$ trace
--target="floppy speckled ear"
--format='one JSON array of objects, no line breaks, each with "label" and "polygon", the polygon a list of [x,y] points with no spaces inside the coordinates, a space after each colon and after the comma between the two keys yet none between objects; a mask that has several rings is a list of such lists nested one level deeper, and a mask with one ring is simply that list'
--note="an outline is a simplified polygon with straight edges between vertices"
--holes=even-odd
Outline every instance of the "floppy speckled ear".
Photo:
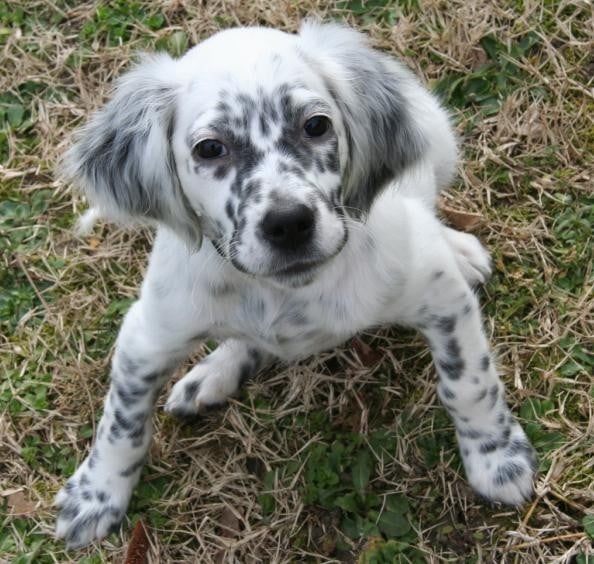
[{"label": "floppy speckled ear", "polygon": [[338,24],[323,24],[315,22],[306,22],[299,31],[304,54],[311,60],[323,79],[326,87],[340,111],[346,133],[348,162],[344,172],[343,199],[351,213],[364,213],[368,211],[375,198],[388,183],[421,157],[427,148],[427,141],[422,130],[417,124],[409,97],[413,91],[421,88],[413,75],[395,60],[370,47],[362,34]]},{"label": "floppy speckled ear", "polygon": [[171,228],[192,247],[200,247],[202,232],[198,215],[191,207],[180,187],[171,142],[175,119],[175,110],[178,86],[173,78],[176,63],[168,54],[145,55],[135,67],[120,78],[110,101],[90,119],[75,137],[75,143],[65,156],[62,169],[65,176],[79,186],[87,195],[92,204],[101,210],[101,214],[119,221],[157,220]]}]

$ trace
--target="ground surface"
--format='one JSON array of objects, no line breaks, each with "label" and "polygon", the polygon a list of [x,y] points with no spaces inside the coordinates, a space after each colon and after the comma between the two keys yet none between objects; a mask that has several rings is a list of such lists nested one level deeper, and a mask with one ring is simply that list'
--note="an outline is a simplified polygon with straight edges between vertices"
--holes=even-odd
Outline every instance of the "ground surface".
[{"label": "ground surface", "polygon": [[[586,562],[594,552],[594,421],[592,267],[594,116],[591,6],[586,1],[360,0],[338,2],[292,1],[176,1],[91,3],[31,0],[27,2],[0,2],[0,162],[0,326],[0,562],[122,562],[134,524],[141,518],[147,524],[152,562],[354,562]],[[541,457],[536,499],[518,511],[483,505],[467,487],[453,440],[453,427],[435,397],[434,370],[423,342],[412,333],[384,330],[363,335],[360,342],[257,378],[235,402],[199,423],[184,425],[158,411],[154,447],[123,528],[99,545],[72,554],[52,538],[54,493],[86,453],[101,409],[110,351],[122,316],[136,295],[150,244],[149,232],[129,233],[102,224],[90,238],[76,239],[71,230],[84,204],[54,178],[55,163],[67,145],[68,133],[105,99],[109,82],[125,68],[135,50],[160,48],[176,54],[219,29],[238,24],[265,24],[293,31],[302,17],[313,14],[347,21],[368,32],[377,46],[400,56],[438,90],[455,113],[464,146],[465,165],[445,204],[480,216],[448,216],[474,231],[493,253],[496,273],[481,295],[511,405],[519,413]]]}]

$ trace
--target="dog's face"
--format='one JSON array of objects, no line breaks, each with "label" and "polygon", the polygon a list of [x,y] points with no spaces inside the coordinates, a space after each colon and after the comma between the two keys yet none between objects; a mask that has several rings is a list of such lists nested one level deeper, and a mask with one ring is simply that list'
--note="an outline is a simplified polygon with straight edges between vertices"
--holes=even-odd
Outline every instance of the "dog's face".
[{"label": "dog's face", "polygon": [[259,30],[259,40],[263,34],[268,38],[265,44],[255,45],[238,61],[237,52],[255,30],[239,30],[232,33],[220,34],[200,45],[188,58],[194,60],[215,58],[217,63],[199,71],[187,90],[178,98],[173,145],[177,168],[182,188],[192,206],[203,211],[205,218],[205,232],[220,253],[227,258],[241,271],[294,284],[312,276],[316,268],[340,251],[347,237],[341,202],[341,159],[339,146],[345,146],[345,132],[338,110],[319,77],[305,59],[301,58],[286,39],[291,37],[269,30]]},{"label": "dog's face", "polygon": [[309,24],[297,36],[258,27],[224,31],[203,42],[176,62],[165,55],[146,60],[122,78],[111,102],[95,116],[67,157],[70,174],[87,188],[95,202],[122,217],[151,217],[169,226],[193,246],[199,246],[203,234],[211,240],[218,252],[243,272],[293,286],[311,281],[317,269],[342,250],[348,235],[348,218],[362,219],[383,186],[423,154],[424,140],[413,118],[406,90],[414,79],[395,62],[368,47],[359,34],[339,26]]}]

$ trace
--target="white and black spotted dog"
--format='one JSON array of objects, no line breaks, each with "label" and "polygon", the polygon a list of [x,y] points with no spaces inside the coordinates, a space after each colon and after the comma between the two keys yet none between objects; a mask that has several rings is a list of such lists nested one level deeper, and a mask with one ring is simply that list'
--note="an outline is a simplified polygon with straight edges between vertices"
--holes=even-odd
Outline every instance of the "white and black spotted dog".
[{"label": "white and black spotted dog", "polygon": [[192,416],[233,396],[247,378],[275,359],[293,361],[340,344],[358,332],[374,326],[399,324],[420,329],[430,345],[439,378],[438,393],[454,422],[466,473],[473,488],[486,499],[516,505],[531,496],[535,459],[533,449],[508,408],[482,326],[479,306],[471,286],[485,280],[490,271],[489,256],[474,236],[448,229],[435,218],[436,195],[450,183],[457,161],[456,141],[445,110],[411,73],[397,61],[369,47],[362,35],[338,24],[305,23],[297,36],[265,28],[232,29],[217,34],[175,61],[165,54],[146,57],[119,81],[111,101],[91,119],[66,157],[66,171],[102,212],[120,220],[153,220],[159,227],[139,300],[129,309],[118,337],[104,411],[91,452],[58,495],[57,536],[78,547],[103,537],[122,520],[151,442],[151,416],[158,393],[174,368],[204,338],[220,340],[220,345],[173,387],[165,409],[178,416]]}]

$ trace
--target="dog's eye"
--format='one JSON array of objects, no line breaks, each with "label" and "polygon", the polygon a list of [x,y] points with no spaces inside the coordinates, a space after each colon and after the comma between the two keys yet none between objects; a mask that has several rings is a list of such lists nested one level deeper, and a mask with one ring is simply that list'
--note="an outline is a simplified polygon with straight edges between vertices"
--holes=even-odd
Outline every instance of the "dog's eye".
[{"label": "dog's eye", "polygon": [[205,139],[196,144],[193,149],[193,156],[205,159],[214,159],[222,157],[228,154],[227,146],[215,139]]},{"label": "dog's eye", "polygon": [[330,126],[330,122],[329,118],[323,115],[317,115],[310,118],[305,122],[304,126],[304,130],[308,137],[319,137],[325,134],[329,130]]}]

